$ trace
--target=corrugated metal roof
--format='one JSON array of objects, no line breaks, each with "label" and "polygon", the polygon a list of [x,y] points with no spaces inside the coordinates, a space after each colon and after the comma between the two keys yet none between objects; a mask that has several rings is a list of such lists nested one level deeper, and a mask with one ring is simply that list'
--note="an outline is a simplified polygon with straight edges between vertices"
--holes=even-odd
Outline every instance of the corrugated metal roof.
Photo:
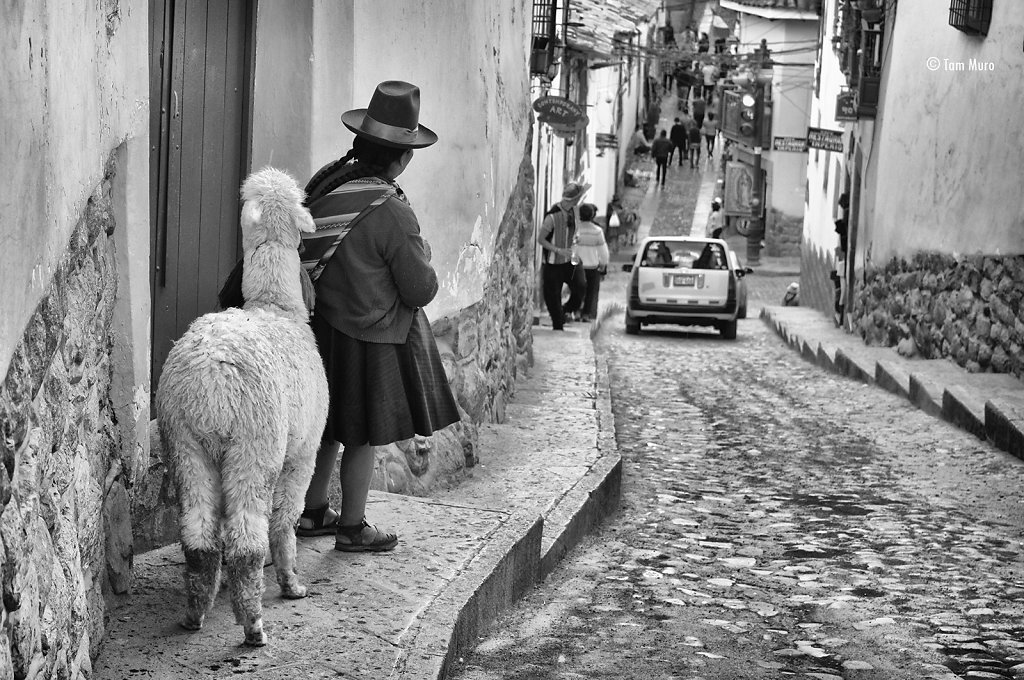
[{"label": "corrugated metal roof", "polygon": [[645,24],[661,5],[660,0],[573,0],[571,6],[573,23],[579,21],[583,26],[569,26],[567,32],[568,43],[571,47],[606,57],[612,56],[613,50],[613,37],[616,32],[631,32]]}]

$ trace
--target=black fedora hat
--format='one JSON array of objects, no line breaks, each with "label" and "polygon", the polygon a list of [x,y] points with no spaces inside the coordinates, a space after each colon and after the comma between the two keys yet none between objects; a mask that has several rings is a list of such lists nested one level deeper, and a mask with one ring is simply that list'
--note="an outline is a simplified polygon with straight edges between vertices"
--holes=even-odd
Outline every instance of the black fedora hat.
[{"label": "black fedora hat", "polygon": [[398,148],[420,148],[429,146],[437,141],[437,136],[434,132],[418,123],[420,96],[419,88],[409,83],[401,81],[385,81],[378,85],[367,108],[350,110],[342,114],[341,118],[344,125],[357,135],[386,146]]}]

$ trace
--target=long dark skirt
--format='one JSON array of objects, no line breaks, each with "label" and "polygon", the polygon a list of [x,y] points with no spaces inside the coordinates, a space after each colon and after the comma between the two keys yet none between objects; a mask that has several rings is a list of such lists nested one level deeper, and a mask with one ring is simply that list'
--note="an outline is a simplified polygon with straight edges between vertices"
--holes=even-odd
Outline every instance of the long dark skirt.
[{"label": "long dark skirt", "polygon": [[311,323],[324,362],[329,384],[330,405],[325,437],[349,445],[369,444],[379,446],[410,438],[416,434],[427,436],[460,419],[428,320],[422,310],[417,310],[405,344],[385,344],[360,341],[335,329],[319,315],[314,315]]}]

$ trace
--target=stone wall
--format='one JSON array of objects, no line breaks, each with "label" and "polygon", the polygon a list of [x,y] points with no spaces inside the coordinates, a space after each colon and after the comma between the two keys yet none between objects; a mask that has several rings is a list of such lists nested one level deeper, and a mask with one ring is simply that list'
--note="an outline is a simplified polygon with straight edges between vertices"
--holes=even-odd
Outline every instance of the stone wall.
[{"label": "stone wall", "polygon": [[3,605],[1,626],[9,644],[0,644],[0,673],[5,677],[74,677],[90,673],[90,655],[104,634],[104,596],[128,590],[131,564],[130,484],[124,471],[131,461],[125,461],[110,398],[112,333],[111,323],[116,294],[113,235],[115,225],[109,199],[109,176],[89,200],[46,293],[30,319],[0,389],[0,453],[5,468],[0,472],[0,522]]},{"label": "stone wall", "polygon": [[509,197],[498,230],[481,300],[451,316],[434,320],[432,327],[449,380],[464,420],[426,438],[416,438],[378,449],[376,470],[371,488],[412,495],[424,495],[437,486],[454,482],[465,469],[475,463],[476,428],[479,423],[504,421],[506,403],[514,393],[516,375],[530,366],[532,345],[533,227],[534,172],[528,145],[520,162],[516,185]]},{"label": "stone wall", "polygon": [[950,255],[921,253],[908,260],[894,258],[886,266],[869,269],[855,294],[852,313],[855,326],[868,344],[894,346],[906,338],[913,338],[918,354],[925,358],[948,357],[973,372],[1011,373],[1022,378],[1024,359],[1021,349],[1024,344],[1024,256],[985,256],[955,257]]},{"label": "stone wall", "polygon": [[775,209],[770,209],[766,225],[765,242],[765,254],[774,257],[800,256],[803,237],[803,217],[791,217]]}]

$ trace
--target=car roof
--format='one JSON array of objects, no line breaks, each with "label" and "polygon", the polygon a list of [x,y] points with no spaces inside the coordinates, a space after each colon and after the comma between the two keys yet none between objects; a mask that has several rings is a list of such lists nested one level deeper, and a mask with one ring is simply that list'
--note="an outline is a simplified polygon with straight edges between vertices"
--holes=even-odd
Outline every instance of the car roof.
[{"label": "car roof", "polygon": [[664,235],[660,236],[645,237],[638,246],[643,247],[652,242],[669,241],[677,241],[682,240],[694,242],[709,242],[721,244],[728,249],[728,243],[722,239],[718,239],[707,237],[683,235]]}]

